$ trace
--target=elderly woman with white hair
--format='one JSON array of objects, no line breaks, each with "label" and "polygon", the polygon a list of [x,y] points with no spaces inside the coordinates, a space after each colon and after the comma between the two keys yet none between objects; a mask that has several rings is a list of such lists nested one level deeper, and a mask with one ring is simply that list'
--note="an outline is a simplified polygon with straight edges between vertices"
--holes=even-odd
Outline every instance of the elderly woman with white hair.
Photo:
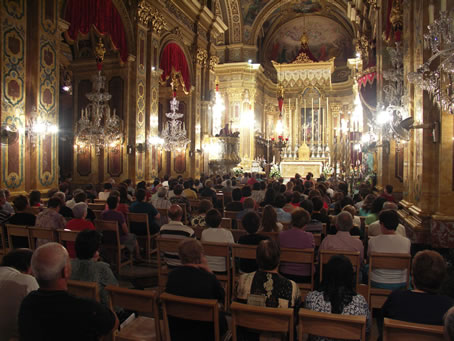
[{"label": "elderly woman with white hair", "polygon": [[[88,207],[86,203],[82,202],[75,204],[72,210],[73,212],[74,218],[67,222],[66,229],[76,231],[91,230],[95,230],[95,227],[91,221],[86,220],[87,212]],[[75,258],[76,256],[73,242],[67,242],[66,247],[71,258]]]},{"label": "elderly woman with white hair", "polygon": [[[168,192],[167,188],[163,187],[160,187],[157,192],[157,197],[156,199],[152,199],[152,203],[155,208],[158,209],[169,209],[172,204],[171,203],[167,196]],[[161,215],[160,220],[160,225],[162,225],[168,223],[168,221],[167,217]]]},{"label": "elderly woman with white hair", "polygon": [[65,218],[73,218],[73,213],[71,209],[72,208],[67,207],[66,204],[66,197],[65,193],[59,191],[54,194],[53,197],[56,197],[60,199],[62,203],[61,204],[59,214],[63,216]]}]

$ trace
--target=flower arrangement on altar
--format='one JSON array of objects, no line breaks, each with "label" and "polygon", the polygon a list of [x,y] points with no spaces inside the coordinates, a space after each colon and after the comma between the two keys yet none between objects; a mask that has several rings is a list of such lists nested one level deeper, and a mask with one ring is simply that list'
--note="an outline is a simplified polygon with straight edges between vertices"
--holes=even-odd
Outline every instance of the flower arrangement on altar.
[{"label": "flower arrangement on altar", "polygon": [[274,164],[273,166],[272,164],[269,175],[270,178],[274,178],[278,179],[281,178],[281,173],[278,165],[276,164]]},{"label": "flower arrangement on altar", "polygon": [[235,177],[237,177],[241,175],[243,175],[244,172],[243,171],[242,167],[234,167],[232,170]]}]

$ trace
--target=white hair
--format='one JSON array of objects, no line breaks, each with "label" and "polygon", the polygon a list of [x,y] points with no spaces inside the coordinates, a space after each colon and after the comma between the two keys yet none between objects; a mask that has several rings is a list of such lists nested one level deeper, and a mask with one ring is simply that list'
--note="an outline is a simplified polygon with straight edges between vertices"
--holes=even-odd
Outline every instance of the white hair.
[{"label": "white hair", "polygon": [[87,211],[87,204],[83,202],[81,202],[76,204],[75,204],[72,210],[73,212],[74,218],[79,219],[83,218],[86,215]]},{"label": "white hair", "polygon": [[51,242],[43,245],[37,248],[33,254],[31,261],[31,265],[32,271],[34,275],[38,281],[53,281],[58,280],[61,276],[62,272],[66,265],[69,259],[69,256],[67,251],[60,243]]},{"label": "white hair", "polygon": [[398,206],[394,202],[388,201],[384,203],[383,206],[382,210],[391,210],[396,211],[398,210]]},{"label": "white hair", "polygon": [[341,211],[336,217],[336,219],[335,224],[338,230],[343,231],[349,231],[353,226],[353,218],[351,214],[347,211]]},{"label": "white hair", "polygon": [[57,197],[61,199],[64,204],[66,200],[66,196],[65,193],[64,193],[60,191],[57,192],[52,196]]}]

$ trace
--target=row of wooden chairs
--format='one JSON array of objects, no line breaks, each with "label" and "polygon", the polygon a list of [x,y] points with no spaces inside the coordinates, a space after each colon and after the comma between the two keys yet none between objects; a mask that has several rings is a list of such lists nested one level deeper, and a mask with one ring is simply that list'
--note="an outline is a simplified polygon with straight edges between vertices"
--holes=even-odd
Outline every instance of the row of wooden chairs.
[{"label": "row of wooden chairs", "polygon": [[[163,340],[170,341],[169,316],[196,321],[212,322],[214,327],[213,340],[220,341],[219,317],[220,313],[218,302],[212,299],[202,299],[177,296],[165,292],[158,296],[157,292],[150,290],[138,290],[122,288],[114,286],[107,286],[105,290],[109,291],[111,307],[115,306],[136,312],[140,315],[124,328],[114,333],[114,340]],[[328,338],[355,340],[366,340],[366,317],[317,312],[303,308],[299,309],[297,326],[298,340],[302,341],[307,334]],[[233,341],[238,340],[237,327],[244,327],[260,331],[287,334],[289,340],[294,340],[295,320],[293,309],[260,307],[234,302],[229,306],[232,316],[231,332]],[[405,322],[384,318],[384,341],[392,341],[396,340],[407,341],[443,341],[443,327]],[[68,281],[68,291],[73,294],[99,300],[99,296],[96,283],[90,283],[74,281]],[[162,306],[163,318],[162,324],[159,317],[159,300]]]},{"label": "row of wooden chairs", "polygon": [[[377,308],[381,308],[391,291],[384,289],[380,289],[371,287],[370,278],[370,272],[375,269],[395,269],[406,270],[407,275],[406,280],[406,286],[408,289],[411,260],[410,254],[378,253],[372,253],[370,256],[369,271],[369,282],[366,292],[360,290],[359,273],[361,268],[359,252],[322,250],[320,252],[320,281],[323,277],[323,268],[334,255],[341,254],[349,258],[352,263],[356,276],[355,281],[357,291],[361,291],[369,303],[370,309]],[[223,284],[226,294],[226,304],[235,298],[233,289],[238,281],[241,274],[237,266],[236,258],[256,260],[256,245],[249,245],[207,242],[202,242],[204,249],[205,255],[209,256],[224,257],[225,263],[226,274],[217,275],[218,280]],[[311,283],[298,283],[302,298],[304,298],[306,294],[314,289],[314,282],[315,262],[314,249],[293,249],[281,248],[281,254],[280,261],[309,265],[311,269]],[[156,241],[158,249],[158,286],[161,292],[164,291],[167,280],[168,270],[162,255],[166,252],[171,253],[177,253],[179,244],[181,240],[177,239],[157,237]]]}]

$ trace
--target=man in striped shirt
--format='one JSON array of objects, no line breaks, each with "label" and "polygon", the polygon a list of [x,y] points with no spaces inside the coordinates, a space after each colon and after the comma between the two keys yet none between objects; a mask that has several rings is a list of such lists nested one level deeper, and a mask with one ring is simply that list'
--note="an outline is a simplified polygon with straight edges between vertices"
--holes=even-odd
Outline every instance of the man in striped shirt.
[{"label": "man in striped shirt", "polygon": [[[168,216],[170,220],[168,224],[163,225],[160,230],[161,237],[166,238],[180,239],[189,238],[195,238],[195,234],[193,229],[185,225],[181,221],[183,215],[183,211],[181,207],[176,204],[172,204],[168,210]],[[174,267],[182,265],[181,264],[178,253],[165,252],[164,257],[169,268]]]}]

